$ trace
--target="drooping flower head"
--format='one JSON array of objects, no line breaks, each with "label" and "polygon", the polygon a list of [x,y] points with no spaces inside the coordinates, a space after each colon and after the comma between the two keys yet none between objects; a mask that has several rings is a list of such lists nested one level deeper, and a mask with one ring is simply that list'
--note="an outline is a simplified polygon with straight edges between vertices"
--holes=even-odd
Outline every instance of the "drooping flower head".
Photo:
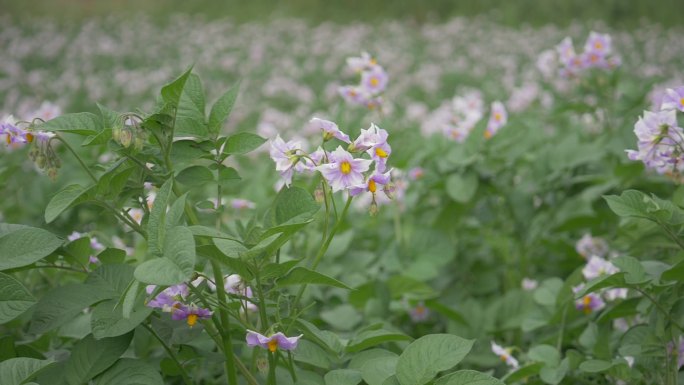
[{"label": "drooping flower head", "polygon": [[257,332],[247,329],[246,340],[248,346],[259,346],[270,351],[270,352],[275,353],[278,349],[285,350],[292,350],[296,349],[299,340],[303,335],[292,337],[287,337],[281,332],[273,334],[267,337]]},{"label": "drooping flower head", "polygon": [[193,304],[187,306],[185,305],[178,306],[175,311],[173,311],[171,316],[173,320],[185,320],[190,328],[194,327],[199,319],[206,319],[211,318],[213,313],[211,310],[199,307]]},{"label": "drooping flower head", "polygon": [[490,118],[487,125],[485,133],[485,138],[489,139],[497,133],[499,129],[503,127],[507,122],[508,117],[507,112],[503,104],[498,101],[492,103]]},{"label": "drooping flower head", "polygon": [[504,362],[513,369],[518,369],[519,365],[518,361],[511,354],[511,349],[506,349],[492,341],[491,342],[491,346],[492,352],[498,356]]},{"label": "drooping flower head", "polygon": [[338,127],[337,124],[331,121],[317,118],[313,117],[310,122],[313,126],[323,131],[324,142],[333,139],[331,138],[336,138],[346,143],[351,143],[349,136],[341,131]]},{"label": "drooping flower head", "polygon": [[320,172],[330,185],[333,192],[344,190],[364,183],[364,178],[362,173],[368,170],[372,161],[363,159],[356,159],[339,145],[338,148],[330,154],[329,163],[321,165],[315,168]]}]

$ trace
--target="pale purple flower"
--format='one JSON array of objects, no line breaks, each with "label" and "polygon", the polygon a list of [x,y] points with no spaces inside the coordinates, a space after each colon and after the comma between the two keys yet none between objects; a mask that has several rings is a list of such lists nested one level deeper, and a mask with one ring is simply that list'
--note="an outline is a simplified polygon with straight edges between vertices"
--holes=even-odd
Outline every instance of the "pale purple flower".
[{"label": "pale purple flower", "polygon": [[44,101],[38,109],[30,115],[33,118],[39,118],[45,121],[48,121],[57,117],[61,115],[62,111],[60,107],[57,105],[48,101]]},{"label": "pale purple flower", "polygon": [[490,118],[487,125],[485,133],[485,138],[490,138],[496,134],[500,128],[502,128],[507,122],[508,115],[506,110],[503,104],[498,101],[492,102]]},{"label": "pale purple flower", "polygon": [[497,344],[493,341],[491,341],[491,346],[492,352],[498,356],[504,362],[513,369],[518,369],[519,365],[518,361],[511,354],[511,349],[507,349]]},{"label": "pale purple flower", "polygon": [[249,209],[253,209],[257,206],[256,205],[255,203],[249,200],[238,198],[236,198],[231,201],[231,206],[232,208],[238,210]]},{"label": "pale purple flower", "polygon": [[419,301],[415,306],[410,309],[409,313],[410,319],[411,317],[412,322],[417,323],[423,322],[428,319],[430,315],[430,311],[425,305],[423,301]]},{"label": "pale purple flower", "polygon": [[422,167],[414,167],[408,171],[408,175],[409,179],[414,180],[414,181],[423,178],[423,177],[425,173]]},{"label": "pale purple flower", "polygon": [[349,150],[353,152],[360,152],[367,151],[372,148],[376,146],[380,145],[386,142],[388,137],[388,134],[386,130],[380,128],[372,122],[369,129],[361,129],[360,135],[357,138],[349,147]]},{"label": "pale purple flower", "polygon": [[372,69],[363,72],[361,82],[362,85],[367,92],[374,95],[380,93],[384,91],[387,85],[389,79],[387,74],[382,67],[377,66]]},{"label": "pale purple flower", "polygon": [[611,53],[612,48],[610,35],[606,34],[600,34],[596,32],[591,31],[585,43],[584,48],[584,52],[596,55],[602,58],[606,56]]},{"label": "pale purple flower", "polygon": [[522,286],[523,290],[530,291],[535,290],[538,286],[538,281],[536,280],[525,277],[523,279],[521,283],[521,288]]},{"label": "pale purple flower", "polygon": [[383,187],[390,182],[391,176],[390,177],[391,170],[385,173],[379,173],[377,169],[372,175],[368,177],[365,183],[351,187],[349,192],[351,196],[355,196],[363,193],[364,192],[369,192],[374,194]]},{"label": "pale purple flower", "polygon": [[341,131],[338,127],[337,124],[331,121],[317,118],[311,118],[310,124],[319,129],[323,131],[324,141],[332,140],[332,138],[336,138],[346,143],[351,143],[349,136]]},{"label": "pale purple flower", "polygon": [[606,275],[611,275],[619,272],[619,269],[616,267],[609,261],[597,256],[591,256],[588,262],[582,270],[582,272],[586,280],[590,280]]},{"label": "pale purple flower", "polygon": [[193,304],[188,306],[184,305],[179,306],[175,311],[173,311],[171,316],[173,320],[185,320],[190,328],[194,327],[199,319],[210,319],[213,313],[211,310],[199,307]]},{"label": "pale purple flower", "polygon": [[247,345],[252,347],[257,346],[267,349],[274,354],[278,349],[285,350],[292,350],[296,349],[299,340],[303,335],[292,337],[287,337],[281,332],[273,334],[267,337],[257,332],[251,330],[247,330],[246,339]]},{"label": "pale purple flower", "polygon": [[270,156],[276,165],[276,169],[280,174],[284,181],[286,186],[289,186],[291,183],[295,165],[300,161],[300,156],[296,153],[301,150],[301,146],[299,142],[293,140],[286,142],[278,135],[275,139],[271,140],[270,151]]},{"label": "pale purple flower", "polygon": [[347,65],[352,71],[356,72],[360,72],[371,69],[377,65],[377,61],[367,52],[362,52],[360,57],[350,57],[346,59]]},{"label": "pale purple flower", "polygon": [[609,301],[614,301],[618,299],[626,299],[628,294],[628,289],[626,288],[613,288],[611,289],[607,289],[603,294],[606,300]]},{"label": "pale purple flower", "polygon": [[667,89],[663,97],[661,107],[662,110],[675,110],[684,111],[684,86],[680,86],[673,89]]},{"label": "pale purple flower", "polygon": [[573,43],[572,38],[566,37],[555,47],[559,57],[562,62],[565,62],[574,59],[576,55]]},{"label": "pale purple flower", "polygon": [[[601,297],[601,296],[595,293],[588,293],[580,298],[575,300],[575,305],[578,310],[583,311],[586,315],[599,310],[605,307],[605,303]],[[580,285],[572,289],[575,294],[578,293],[584,289],[584,284],[580,284]]]},{"label": "pale purple flower", "polygon": [[[159,293],[158,293],[156,297],[149,301],[146,305],[153,308],[160,308],[164,312],[175,312],[182,304],[189,295],[189,288],[184,284],[170,286]],[[148,295],[153,293],[156,289],[156,285],[147,285],[146,290]]]},{"label": "pale purple flower", "polygon": [[338,88],[338,92],[343,98],[347,102],[353,104],[366,105],[371,96],[367,92],[366,90],[359,86],[342,86]]},{"label": "pale purple flower", "polygon": [[607,242],[603,239],[598,237],[592,237],[590,233],[585,233],[576,244],[575,248],[578,253],[585,258],[592,256],[604,257],[608,253],[609,249]]},{"label": "pale purple flower", "polygon": [[682,170],[682,162],[684,162],[684,151],[682,146],[684,139],[684,129],[677,127],[676,110],[666,110],[657,112],[644,111],[644,117],[641,117],[635,125],[634,131],[638,139],[637,146],[637,150],[626,150],[628,157],[632,160],[640,160],[649,168],[655,169],[659,174],[674,175],[679,175]]},{"label": "pale purple flower", "polygon": [[350,153],[339,147],[331,153],[330,163],[319,165],[316,169],[320,172],[330,185],[333,192],[343,190],[358,185],[363,184],[364,179],[362,173],[368,170],[372,161],[361,159],[354,159]]}]

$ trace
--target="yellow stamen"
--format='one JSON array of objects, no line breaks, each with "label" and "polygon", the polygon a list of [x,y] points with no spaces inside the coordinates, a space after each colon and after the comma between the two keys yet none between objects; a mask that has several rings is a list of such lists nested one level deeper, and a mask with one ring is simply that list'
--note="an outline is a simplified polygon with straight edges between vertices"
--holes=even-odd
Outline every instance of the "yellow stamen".
[{"label": "yellow stamen", "polygon": [[508,356],[506,355],[501,355],[500,358],[503,362],[507,362],[508,358]]},{"label": "yellow stamen", "polygon": [[340,168],[341,172],[346,175],[347,173],[348,175],[351,171],[351,167],[350,163],[345,161],[341,163]]},{"label": "yellow stamen", "polygon": [[415,312],[416,313],[419,315],[423,315],[425,312],[425,307],[420,305],[416,307]]},{"label": "yellow stamen", "polygon": [[485,131],[484,136],[486,139],[490,139],[492,137],[492,133],[489,131]]},{"label": "yellow stamen", "polygon": [[501,113],[498,113],[498,112],[494,114],[494,119],[498,122],[502,121],[502,117]]},{"label": "yellow stamen", "polygon": [[370,192],[375,193],[377,189],[376,182],[372,179],[370,179],[368,183],[368,188]]},{"label": "yellow stamen", "polygon": [[594,45],[594,48],[597,50],[601,50],[603,47],[600,41],[596,41]]},{"label": "yellow stamen", "polygon": [[381,157],[382,158],[387,158],[389,154],[381,148],[380,147],[376,147],[375,151],[377,156]]},{"label": "yellow stamen", "polygon": [[590,57],[590,61],[593,63],[597,62],[598,60],[598,56],[594,54],[593,53]]},{"label": "yellow stamen", "polygon": [[375,60],[373,57],[370,61],[370,64],[374,66],[375,65],[377,64],[376,58]]},{"label": "yellow stamen", "polygon": [[187,325],[188,323],[189,327],[193,327],[197,322],[198,318],[198,315],[196,314],[189,314],[187,318]]},{"label": "yellow stamen", "polygon": [[591,313],[591,309],[590,305],[591,301],[591,297],[589,296],[585,296],[583,299],[583,310],[585,314],[587,314]]},{"label": "yellow stamen", "polygon": [[371,86],[376,87],[377,87],[379,83],[379,79],[375,77],[372,77],[370,80],[370,82]]},{"label": "yellow stamen", "polygon": [[30,143],[32,143],[34,139],[34,138],[33,134],[29,133],[27,133],[26,136],[27,141]]},{"label": "yellow stamen", "polygon": [[268,350],[273,353],[274,352],[276,351],[278,346],[278,342],[277,339],[273,339],[267,343],[268,347]]},{"label": "yellow stamen", "polygon": [[684,97],[682,97],[679,102],[680,102],[680,104],[684,106]]}]

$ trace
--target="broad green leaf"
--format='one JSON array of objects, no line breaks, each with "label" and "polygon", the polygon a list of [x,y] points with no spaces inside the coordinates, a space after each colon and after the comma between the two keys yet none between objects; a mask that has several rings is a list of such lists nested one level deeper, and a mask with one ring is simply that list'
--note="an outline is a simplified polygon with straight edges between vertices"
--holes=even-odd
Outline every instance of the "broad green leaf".
[{"label": "broad green leaf", "polygon": [[503,382],[489,375],[479,372],[471,370],[461,370],[446,375],[435,381],[435,385],[503,385]]},{"label": "broad green leaf", "polygon": [[212,107],[209,115],[208,124],[209,132],[215,135],[219,132],[226,119],[227,119],[231,112],[238,95],[240,83],[239,82],[234,85],[216,101]]},{"label": "broad green leaf", "polygon": [[614,265],[620,269],[620,271],[625,273],[624,279],[626,283],[631,284],[635,284],[647,282],[648,280],[646,277],[646,272],[640,261],[635,258],[628,256],[619,256],[611,261]]},{"label": "broad green leaf", "polygon": [[206,167],[202,166],[196,165],[187,168],[181,171],[176,177],[177,181],[185,185],[193,187],[201,186],[208,183],[214,182],[215,178],[213,172]]},{"label": "broad green leaf", "polygon": [[661,279],[665,281],[680,281],[680,282],[684,281],[684,261],[683,261],[676,264],[661,275]]},{"label": "broad green leaf", "polygon": [[34,334],[40,334],[58,327],[71,320],[85,308],[105,299],[108,299],[107,294],[100,293],[89,285],[81,284],[70,284],[65,286],[54,288],[47,292],[45,296],[41,298],[35,306],[29,331]]},{"label": "broad green leaf", "polygon": [[361,365],[362,379],[369,385],[382,385],[386,379],[395,374],[396,369],[399,358],[396,356],[380,356],[378,357],[370,358]]},{"label": "broad green leaf", "polygon": [[202,256],[216,261],[228,267],[232,271],[238,274],[245,279],[250,280],[254,277],[249,266],[242,260],[238,257],[232,257],[227,255],[214,245],[202,245],[197,248],[197,253]]},{"label": "broad green leaf", "polygon": [[446,181],[446,192],[453,200],[459,203],[466,203],[470,201],[474,195],[478,187],[479,182],[476,173],[469,172],[463,175],[453,174],[448,177]]},{"label": "broad green leaf", "polygon": [[154,201],[150,214],[147,226],[148,240],[148,250],[151,255],[161,255],[165,231],[165,220],[169,198],[170,197],[173,184],[173,179],[168,179],[160,188]]},{"label": "broad green leaf", "polygon": [[45,219],[46,223],[49,223],[56,219],[63,211],[83,201],[84,196],[91,190],[76,184],[72,184],[67,186],[59,192],[55,194],[48,204],[45,210]]},{"label": "broad green leaf", "polygon": [[29,226],[17,224],[1,223],[0,224],[0,236],[13,232],[20,229],[26,228],[30,227]]},{"label": "broad green leaf", "polygon": [[94,114],[86,112],[82,112],[80,113],[74,113],[64,114],[46,122],[38,126],[38,129],[43,131],[60,132],[65,132],[77,134],[85,136],[95,135],[102,130],[102,125],[100,119]]},{"label": "broad green leaf", "polygon": [[221,166],[219,173],[218,182],[221,186],[225,187],[229,187],[233,184],[235,180],[240,180],[241,178],[237,171],[234,168],[230,167]]},{"label": "broad green leaf", "polygon": [[328,372],[324,377],[325,385],[355,385],[359,384],[362,380],[362,376],[360,371],[352,369],[337,369]]},{"label": "broad green leaf", "polygon": [[351,290],[351,287],[331,277],[307,268],[299,266],[293,269],[285,276],[277,280],[277,286],[281,287],[291,285],[300,285],[304,284],[323,285],[332,286]]},{"label": "broad green leaf", "polygon": [[[198,225],[190,226],[188,228],[194,236],[200,236],[213,238],[217,238],[231,240],[235,242],[238,242],[235,237],[210,227]],[[247,250],[243,245],[241,251],[245,251]],[[235,257],[239,256],[235,253]]]},{"label": "broad green leaf", "polygon": [[205,121],[205,101],[204,92],[200,78],[194,74],[190,74],[185,83],[176,114],[175,136],[187,136],[204,137],[207,133],[207,129]]},{"label": "broad green leaf", "polygon": [[421,337],[409,345],[400,356],[397,366],[397,371],[396,375],[401,385],[422,385],[427,383],[433,379],[439,372],[449,369],[461,362],[471,349],[475,340],[467,340],[457,336],[448,334],[432,334]]},{"label": "broad green leaf", "polygon": [[83,141],[82,146],[86,146],[99,145],[105,144],[112,138],[113,132],[111,128],[106,128],[101,131],[95,135],[92,135],[88,137]]},{"label": "broad green leaf", "polygon": [[113,299],[101,302],[94,307],[91,317],[91,325],[93,336],[97,339],[120,336],[131,331],[143,322],[152,313],[153,309],[144,305],[144,296],[143,292],[138,292],[136,299],[135,306],[132,308],[128,318],[124,318],[122,306],[117,306],[119,300]]},{"label": "broad green leaf", "polygon": [[111,129],[117,127],[123,126],[123,119],[122,114],[116,111],[110,109],[98,103],[97,102],[97,106],[101,114],[104,127]]},{"label": "broad green leaf", "polygon": [[613,363],[606,361],[593,359],[585,361],[580,364],[579,369],[585,372],[592,373],[597,373],[604,372],[608,370],[613,367]]},{"label": "broad green leaf", "polygon": [[227,139],[224,149],[224,153],[229,154],[243,154],[248,153],[254,150],[262,145],[266,140],[260,136],[252,133],[246,132],[242,132],[232,135]]},{"label": "broad green leaf", "polygon": [[566,356],[566,358],[562,360],[560,366],[554,367],[546,366],[540,369],[539,375],[542,380],[546,383],[551,385],[555,385],[560,384],[565,377],[569,369],[569,360]]},{"label": "broad green leaf", "polygon": [[604,196],[604,198],[613,212],[619,216],[626,217],[633,217],[648,218],[650,217],[649,210],[649,203],[650,199],[642,192],[634,190],[628,190],[623,192],[620,196],[610,195],[612,196]]},{"label": "broad green leaf", "polygon": [[312,341],[325,350],[335,355],[339,355],[343,349],[342,343],[336,334],[326,330],[321,330],[311,323],[300,318],[297,318],[294,322],[299,330],[303,333],[306,339]]},{"label": "broad green leaf", "polygon": [[630,285],[627,285],[624,278],[626,273],[621,272],[611,275],[598,277],[588,282],[584,288],[584,289],[575,294],[575,298],[581,298],[589,293],[596,292],[602,289],[610,287],[627,287]]},{"label": "broad green leaf", "polygon": [[68,385],[80,385],[87,382],[94,377],[112,365],[127,349],[134,335],[130,332],[129,334],[117,337],[97,340],[91,335],[78,342],[73,348],[70,356],[64,368],[64,379]]},{"label": "broad green leaf", "polygon": [[0,324],[5,323],[15,318],[23,313],[36,303],[36,300],[33,296],[19,281],[8,275],[0,273]]},{"label": "broad green leaf", "polygon": [[130,385],[163,385],[164,383],[160,374],[155,368],[141,360],[129,358],[121,358],[111,367],[95,379],[95,385],[119,385],[123,384]]},{"label": "broad green leaf", "polygon": [[188,281],[192,277],[196,257],[195,252],[195,243],[192,233],[187,228],[178,226],[171,229],[168,233],[164,242],[163,257],[149,260],[143,263],[137,267],[134,274],[136,279],[144,283],[160,285],[173,285]]},{"label": "broad green leaf", "polygon": [[293,357],[295,361],[300,362],[320,368],[326,369],[326,370],[330,368],[331,362],[329,355],[323,349],[313,342],[305,340],[300,340],[296,350],[293,351]]},{"label": "broad green leaf", "polygon": [[267,217],[272,227],[290,224],[307,222],[320,208],[319,204],[317,203],[309,192],[301,188],[292,185],[291,187],[282,189],[275,198],[272,208]]},{"label": "broad green leaf", "polygon": [[182,225],[183,223],[182,216],[183,218],[185,206],[188,193],[185,193],[177,199],[173,203],[166,214],[166,221],[165,225],[167,231],[173,227]]},{"label": "broad green leaf", "polygon": [[530,364],[522,366],[506,375],[502,380],[507,384],[513,384],[532,376],[537,375],[541,369],[545,364],[541,362]]},{"label": "broad green leaf", "polygon": [[192,71],[192,67],[191,67],[176,79],[166,85],[162,87],[161,92],[162,100],[169,105],[173,107],[178,107],[185,85]]},{"label": "broad green leaf", "polygon": [[62,245],[63,241],[48,231],[37,228],[27,227],[6,234],[0,237],[0,271],[26,266],[31,264],[49,255]]},{"label": "broad green leaf", "polygon": [[2,385],[20,385],[33,378],[39,371],[52,363],[51,361],[34,359],[34,358],[21,357],[17,358],[12,358],[2,362],[0,362],[0,378],[2,381]]},{"label": "broad green leaf", "polygon": [[381,329],[376,330],[367,330],[360,333],[350,340],[346,348],[346,352],[357,352],[386,342],[411,340],[411,337],[399,332]]},{"label": "broad green leaf", "polygon": [[528,355],[529,358],[534,361],[542,362],[549,366],[558,366],[560,362],[560,354],[556,348],[552,346],[548,345],[536,345],[529,350]]},{"label": "broad green leaf", "polygon": [[133,278],[134,267],[127,264],[106,264],[99,267],[88,275],[85,283],[93,290],[97,291],[102,298],[119,298],[126,290]]}]

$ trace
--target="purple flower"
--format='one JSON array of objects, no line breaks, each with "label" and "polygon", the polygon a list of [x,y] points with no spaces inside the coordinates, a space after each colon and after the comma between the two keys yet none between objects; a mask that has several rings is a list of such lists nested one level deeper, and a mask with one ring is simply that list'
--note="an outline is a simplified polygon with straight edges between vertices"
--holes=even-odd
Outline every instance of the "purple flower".
[{"label": "purple flower", "polygon": [[391,176],[390,177],[391,170],[385,173],[378,173],[376,169],[376,172],[369,177],[365,183],[355,186],[350,187],[350,195],[355,196],[360,194],[364,192],[369,192],[375,195],[379,188],[381,188],[390,182]]},{"label": "purple flower", "polygon": [[299,162],[300,158],[296,153],[301,150],[301,146],[299,142],[293,140],[286,142],[278,135],[275,139],[271,141],[270,156],[276,165],[276,171],[278,171],[285,182],[286,187],[290,185],[294,171],[294,166]]},{"label": "purple flower", "polygon": [[676,126],[677,122],[676,117],[676,110],[666,110],[657,112],[644,111],[644,117],[641,117],[635,125],[634,131],[638,139],[637,146],[637,150],[627,150],[628,157],[632,160],[640,160],[649,168],[655,169],[658,173],[667,175],[676,176],[680,174],[684,160],[684,151],[683,147],[684,135],[682,128]]},{"label": "purple flower", "polygon": [[604,257],[608,253],[609,249],[608,245],[604,239],[597,237],[593,237],[588,233],[583,235],[581,239],[577,242],[575,248],[578,253],[585,258],[592,256]]},{"label": "purple flower", "polygon": [[347,65],[352,71],[356,72],[360,72],[371,69],[376,66],[377,66],[377,62],[370,54],[366,52],[362,52],[360,57],[350,57],[346,59]]},{"label": "purple flower", "polygon": [[519,362],[511,354],[511,349],[506,349],[492,341],[491,342],[491,348],[493,353],[500,357],[500,359],[513,369],[517,369],[519,366]]},{"label": "purple flower", "polygon": [[676,109],[684,112],[684,86],[680,86],[673,89],[667,89],[663,98],[661,106],[661,110],[667,110]]},{"label": "purple flower", "polygon": [[342,96],[345,101],[349,103],[362,105],[366,105],[371,96],[361,87],[357,86],[343,86],[338,88],[338,93]]},{"label": "purple flower", "polygon": [[409,313],[410,319],[411,317],[412,322],[417,323],[423,322],[428,319],[430,315],[430,311],[425,305],[423,301],[421,301],[416,304],[416,306],[410,309]]},{"label": "purple flower", "polygon": [[361,159],[354,159],[350,153],[339,147],[331,153],[330,159],[330,163],[321,165],[316,168],[323,176],[327,180],[331,187],[333,192],[338,191],[362,184],[364,180],[362,173],[368,170],[372,161]]},{"label": "purple flower", "polygon": [[485,138],[489,139],[497,133],[500,128],[504,126],[507,122],[507,112],[503,104],[498,101],[492,102],[490,118],[487,125],[485,133]]},{"label": "purple flower", "polygon": [[374,95],[380,93],[384,91],[387,85],[388,81],[388,76],[382,67],[376,66],[371,70],[363,72],[362,76],[361,83],[365,90],[369,93]]},{"label": "purple flower", "polygon": [[[605,307],[605,303],[601,297],[601,296],[595,293],[589,293],[575,301],[575,305],[578,310],[582,311],[586,314],[589,314],[594,311],[597,311]],[[572,289],[575,294],[583,290],[585,284],[580,284],[580,285]]]},{"label": "purple flower", "polygon": [[556,50],[561,61],[566,62],[576,57],[576,53],[575,52],[573,43],[571,37],[566,37],[556,46]]},{"label": "purple flower", "polygon": [[346,143],[351,143],[350,139],[348,135],[339,130],[337,124],[331,121],[321,119],[313,117],[310,122],[313,126],[322,130],[323,132],[324,142],[333,139],[331,138],[336,138]]},{"label": "purple flower", "polygon": [[611,275],[619,272],[619,269],[610,262],[602,258],[596,256],[592,256],[586,265],[582,270],[585,279],[589,280],[597,278],[604,275]]},{"label": "purple flower", "polygon": [[525,291],[531,291],[537,288],[538,286],[538,281],[526,277],[522,279],[521,286],[523,290],[527,290]]},{"label": "purple flower", "polygon": [[584,52],[587,53],[599,56],[599,57],[603,58],[611,53],[611,39],[610,35],[606,34],[600,34],[596,32],[592,31],[589,35],[585,43],[584,48]]},{"label": "purple flower", "polygon": [[247,329],[246,340],[248,346],[259,346],[268,350],[273,353],[279,349],[286,350],[292,350],[296,349],[299,339],[304,335],[300,335],[295,337],[286,337],[283,333],[279,332],[268,337],[254,331],[248,330]]},{"label": "purple flower", "polygon": [[236,198],[231,201],[231,206],[232,208],[237,210],[248,209],[254,209],[256,206],[254,202],[244,199]]},{"label": "purple flower", "polygon": [[179,306],[176,310],[172,312],[172,320],[181,320],[185,319],[189,327],[193,327],[197,323],[198,319],[206,319],[211,318],[212,314],[213,314],[211,310],[198,307],[193,304],[187,306],[183,305]]},{"label": "purple flower", "polygon": [[414,180],[414,181],[423,178],[423,177],[425,173],[422,167],[414,167],[408,171],[408,175],[409,179]]},{"label": "purple flower", "polygon": [[[146,304],[149,307],[162,309],[163,312],[174,312],[182,306],[182,302],[188,297],[189,289],[184,283],[166,288]],[[156,287],[155,285],[147,285],[146,290],[147,294],[151,294],[155,291]]]}]

